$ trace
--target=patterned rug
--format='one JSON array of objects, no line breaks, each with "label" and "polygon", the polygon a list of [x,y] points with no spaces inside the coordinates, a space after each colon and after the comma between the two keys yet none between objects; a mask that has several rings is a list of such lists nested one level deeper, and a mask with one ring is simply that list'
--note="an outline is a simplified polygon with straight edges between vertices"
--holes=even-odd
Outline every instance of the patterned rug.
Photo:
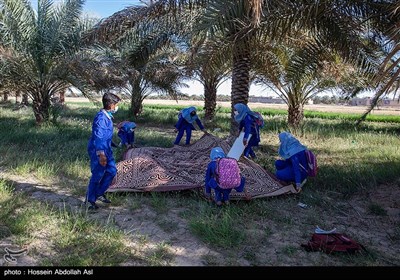
[{"label": "patterned rug", "polygon": [[[208,134],[189,146],[175,146],[171,148],[147,147],[129,149],[125,154],[124,160],[117,163],[117,175],[107,192],[132,192],[169,191],[204,188],[205,173],[207,166],[210,161],[209,155],[212,147],[220,146],[227,154],[231,146],[226,141],[210,134]],[[239,193],[233,190],[230,199],[248,199],[275,196],[287,193],[296,193],[295,188],[291,185],[285,185],[272,174],[251,160],[241,157],[239,164],[242,173],[246,178],[245,193]]]}]

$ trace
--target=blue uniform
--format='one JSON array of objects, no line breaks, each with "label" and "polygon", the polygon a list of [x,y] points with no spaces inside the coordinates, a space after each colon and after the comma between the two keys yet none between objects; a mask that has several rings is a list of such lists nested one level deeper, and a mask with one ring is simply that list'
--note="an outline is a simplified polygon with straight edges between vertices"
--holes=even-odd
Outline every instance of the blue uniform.
[{"label": "blue uniform", "polygon": [[308,165],[305,150],[299,152],[284,160],[277,160],[275,163],[276,171],[276,175],[278,179],[289,182],[294,182],[297,184],[301,184],[307,177],[307,171],[300,167],[300,163],[305,169]]},{"label": "blue uniform", "polygon": [[120,126],[117,134],[118,136],[121,140],[121,144],[122,146],[127,145],[133,145],[135,137],[134,132],[135,127],[136,129],[136,124],[133,122],[124,122],[124,124]]},{"label": "blue uniform", "polygon": [[241,131],[244,127],[244,139],[248,139],[250,133],[252,135],[246,146],[244,150],[244,156],[249,157],[249,155],[254,158],[256,157],[255,153],[252,148],[253,147],[258,146],[260,141],[260,134],[258,125],[256,123],[255,119],[249,114],[247,114],[240,122],[239,127],[239,131]]},{"label": "blue uniform", "polygon": [[[95,202],[98,197],[104,195],[116,174],[117,170],[112,150],[113,124],[112,117],[103,109],[98,112],[94,119],[92,126],[92,133],[88,143],[88,153],[90,157],[90,164],[92,176],[91,176],[87,191],[87,201],[93,203]],[[106,166],[100,166],[98,154],[103,151],[107,158],[107,162]]]},{"label": "blue uniform", "polygon": [[122,129],[120,129],[117,134],[118,136],[121,140],[121,145],[127,145],[125,144],[132,145],[133,145],[134,141],[134,131],[126,131]]},{"label": "blue uniform", "polygon": [[[215,159],[208,164],[206,173],[205,184],[205,193],[207,194],[211,194],[211,189],[214,189],[215,193],[215,198],[217,202],[219,201],[226,202],[224,201],[229,201],[229,196],[232,190],[233,189],[223,189],[219,187],[217,182],[215,178],[216,178],[216,174],[217,162]],[[234,189],[238,192],[243,192],[245,184],[245,177],[241,176],[241,182],[239,186]]]},{"label": "blue uniform", "polygon": [[244,128],[244,139],[248,140],[249,134],[253,134],[247,144],[244,150],[244,156],[249,157],[249,154],[252,158],[256,157],[255,153],[252,148],[259,145],[260,139],[259,127],[256,122],[256,118],[257,114],[251,111],[248,106],[242,103],[238,103],[234,105],[235,118],[234,116],[235,120],[239,125],[239,132]]},{"label": "blue uniform", "polygon": [[[178,131],[174,144],[177,145],[179,144],[182,138],[185,131],[186,131],[186,142],[185,142],[188,146],[190,143],[192,130],[196,130],[192,123],[190,123],[181,115],[180,114],[178,121],[175,125],[175,127]],[[198,117],[193,121],[195,121],[201,130],[205,128]]]}]

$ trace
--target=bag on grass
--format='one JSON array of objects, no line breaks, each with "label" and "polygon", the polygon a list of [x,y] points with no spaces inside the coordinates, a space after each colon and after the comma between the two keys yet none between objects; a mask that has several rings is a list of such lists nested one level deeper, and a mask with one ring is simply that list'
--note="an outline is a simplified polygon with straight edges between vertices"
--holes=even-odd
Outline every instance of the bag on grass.
[{"label": "bag on grass", "polygon": [[310,241],[306,244],[300,245],[308,251],[322,251],[328,254],[339,252],[344,252],[348,253],[353,254],[362,250],[365,250],[364,246],[355,241],[344,234],[339,233],[323,234],[314,233],[312,236]]}]

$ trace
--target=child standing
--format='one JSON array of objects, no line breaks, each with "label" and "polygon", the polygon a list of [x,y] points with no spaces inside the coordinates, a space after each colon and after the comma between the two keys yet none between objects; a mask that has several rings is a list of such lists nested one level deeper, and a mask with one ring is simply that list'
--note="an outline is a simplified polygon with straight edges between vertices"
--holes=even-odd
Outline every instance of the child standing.
[{"label": "child standing", "polygon": [[[205,193],[207,198],[211,201],[211,189],[214,189],[215,195],[216,204],[221,207],[222,203],[229,204],[229,196],[233,188],[228,189],[224,188],[221,188],[219,180],[220,172],[223,172],[219,168],[218,163],[219,165],[219,160],[226,157],[224,152],[221,147],[216,147],[211,150],[210,157],[211,161],[207,166],[205,182]],[[245,178],[239,174],[240,178],[239,177],[239,182],[234,189],[238,192],[244,192]]]},{"label": "child standing", "polygon": [[[252,148],[259,145],[260,140],[260,136],[259,127],[256,122],[257,115],[249,109],[247,105],[240,103],[234,105],[234,116],[235,120],[239,125],[239,133],[244,128],[244,136],[243,143],[245,147],[244,152],[244,156],[247,157],[251,156],[253,159],[256,158],[256,154]],[[249,141],[248,139],[250,134],[252,135]]]},{"label": "child standing", "polygon": [[105,93],[102,98],[103,108],[96,115],[93,121],[91,137],[89,139],[87,148],[90,159],[91,176],[87,190],[85,202],[89,202],[90,206],[87,208],[92,210],[97,209],[96,200],[100,200],[104,203],[111,203],[111,201],[106,198],[105,194],[117,172],[116,164],[113,155],[112,147],[113,127],[113,116],[118,110],[118,104],[121,100],[117,95],[110,93]]},{"label": "child standing", "polygon": [[203,133],[207,133],[202,123],[198,117],[196,112],[196,108],[194,107],[189,107],[184,109],[183,109],[179,115],[179,117],[178,121],[175,125],[175,132],[178,132],[174,145],[179,145],[184,133],[186,132],[186,140],[185,144],[188,145],[190,144],[192,130],[196,130],[193,124],[195,121]]}]

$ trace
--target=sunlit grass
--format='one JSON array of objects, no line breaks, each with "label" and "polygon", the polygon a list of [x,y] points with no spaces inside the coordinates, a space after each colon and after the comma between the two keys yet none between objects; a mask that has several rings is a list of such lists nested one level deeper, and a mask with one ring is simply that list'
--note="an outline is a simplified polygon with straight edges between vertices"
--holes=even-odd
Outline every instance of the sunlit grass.
[{"label": "sunlit grass", "polygon": [[[248,203],[233,203],[228,207],[218,208],[205,202],[197,195],[169,194],[161,193],[120,195],[115,193],[109,194],[113,206],[127,208],[134,214],[144,206],[161,216],[155,222],[164,232],[172,234],[179,225],[167,216],[171,207],[185,209],[177,214],[188,222],[190,232],[207,245],[239,255],[243,253],[253,264],[260,264],[258,259],[258,242],[269,243],[271,237],[279,231],[290,232],[298,222],[297,212],[288,213],[284,211],[301,201],[312,206],[301,221],[304,240],[308,237],[306,233],[317,224],[328,229],[332,225],[324,219],[321,209],[330,213],[347,213],[342,207],[348,199],[358,194],[373,190],[376,186],[397,183],[400,166],[399,122],[366,122],[355,128],[352,117],[335,113],[336,118],[323,114],[309,116],[297,131],[292,131],[300,141],[316,153],[319,165],[319,172],[317,178],[310,178],[298,196],[254,200]],[[0,165],[3,170],[22,176],[35,177],[43,181],[55,182],[76,196],[84,195],[90,175],[89,158],[87,154],[87,141],[90,136],[92,119],[100,108],[90,103],[83,105],[79,104],[68,105],[56,124],[37,128],[31,110],[13,111],[11,107],[0,107]],[[33,222],[43,228],[49,227],[48,240],[52,247],[57,249],[52,256],[43,260],[42,265],[90,265],[96,262],[94,258],[101,258],[104,265],[116,265],[133,255],[125,245],[125,240],[113,226],[112,219],[104,227],[88,221],[85,213],[73,214],[65,210],[57,210],[49,206],[30,201],[22,195],[13,194],[11,186],[0,181],[1,222],[8,225],[20,244],[35,243],[43,232],[38,231],[27,217],[31,216]],[[172,132],[181,106],[155,106],[145,105],[143,115],[137,119],[136,144],[142,146],[171,147],[176,135]],[[262,130],[260,146],[256,150],[257,157],[256,162],[270,171],[274,172],[274,162],[278,157],[278,132],[288,130],[285,112],[259,109],[265,117],[266,125]],[[220,137],[228,136],[230,127],[230,108],[219,108],[215,119],[210,123],[206,123],[206,128],[212,133]],[[160,242],[144,258],[149,265],[169,265],[172,257],[167,243]],[[350,261],[354,264],[380,265],[376,257],[337,259],[343,263]],[[288,244],[280,248],[281,257],[302,258],[301,251]],[[382,206],[370,204],[366,210],[380,218],[385,217]],[[129,118],[128,107],[125,103],[116,115],[115,123]],[[314,265],[330,265],[329,259],[314,260]],[[117,161],[122,160],[122,149],[113,149]],[[116,252],[116,260],[112,260],[107,256],[106,251]],[[398,240],[398,224],[397,230],[391,234],[393,240]],[[143,238],[143,246],[150,244],[150,238]],[[208,256],[208,263],[222,265]],[[199,107],[199,117],[203,117],[203,112]],[[195,132],[193,140],[201,134]],[[113,239],[117,240],[116,244],[109,244]],[[115,132],[114,141],[119,142]]]},{"label": "sunlit grass", "polygon": [[20,193],[14,193],[11,187],[5,181],[0,181],[0,220],[1,224],[7,226],[15,237],[17,244],[21,246],[28,244],[29,254],[36,255],[43,255],[43,250],[47,251],[47,257],[42,257],[41,264],[56,266],[90,266],[117,265],[123,262],[128,258],[136,258],[126,245],[127,240],[123,232],[110,225],[101,225],[89,218],[86,212],[70,212],[67,205],[64,209],[57,209],[53,207],[31,199],[25,195]]},{"label": "sunlit grass", "polygon": [[213,245],[214,246],[219,246],[223,248],[229,248],[236,247],[244,240],[245,236],[242,225],[237,224],[237,219],[238,217],[233,208],[219,209],[215,210],[205,207],[200,209],[202,211],[197,213],[189,218],[189,225],[192,231],[201,239],[205,242]]}]

